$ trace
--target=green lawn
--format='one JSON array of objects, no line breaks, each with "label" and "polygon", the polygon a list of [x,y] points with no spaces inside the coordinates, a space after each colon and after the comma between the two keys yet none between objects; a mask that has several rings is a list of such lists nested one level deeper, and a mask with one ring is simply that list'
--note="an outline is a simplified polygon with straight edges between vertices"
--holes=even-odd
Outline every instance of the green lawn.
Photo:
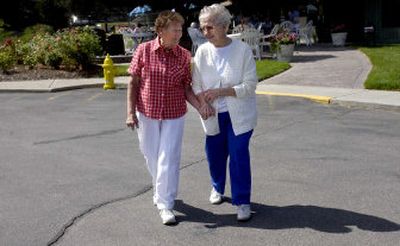
[{"label": "green lawn", "polygon": [[389,90],[400,90],[400,44],[393,44],[395,45],[390,45],[374,47],[359,47],[360,50],[366,54],[369,58],[373,66],[372,70],[369,75],[364,85],[366,89]]},{"label": "green lawn", "polygon": [[[257,75],[260,81],[273,76],[282,72],[290,68],[290,67],[289,63],[276,61],[275,60],[263,59],[265,60],[256,61],[256,63]],[[128,76],[127,70],[129,65],[120,65],[116,64],[116,76]]]},{"label": "green lawn", "polygon": [[116,69],[115,74],[115,76],[128,76],[129,74],[128,75],[127,70],[129,66],[130,65],[121,65],[115,64]]},{"label": "green lawn", "polygon": [[274,60],[264,59],[265,60],[256,61],[256,65],[257,75],[260,81],[269,78],[278,74],[290,68],[291,67],[288,62],[283,62]]}]

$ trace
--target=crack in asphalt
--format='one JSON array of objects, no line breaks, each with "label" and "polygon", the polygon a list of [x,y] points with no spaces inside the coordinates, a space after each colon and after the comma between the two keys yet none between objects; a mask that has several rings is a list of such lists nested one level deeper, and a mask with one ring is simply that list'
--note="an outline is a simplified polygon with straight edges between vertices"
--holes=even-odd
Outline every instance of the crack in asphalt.
[{"label": "crack in asphalt", "polygon": [[[110,200],[93,206],[74,217],[60,229],[60,230],[47,244],[47,246],[51,246],[54,245],[65,235],[69,228],[76,224],[76,222],[84,217],[89,214],[100,208],[104,207],[110,204],[127,200],[138,197],[144,194],[152,189],[152,185],[147,185],[137,193],[127,196]],[[206,160],[206,158],[202,158],[202,159],[197,160],[182,166],[179,170],[182,170],[202,162]]]},{"label": "crack in asphalt", "polygon": [[78,139],[94,137],[113,134],[126,130],[126,128],[119,128],[121,129],[112,130],[108,130],[96,133],[90,134],[83,134],[70,137],[57,139],[49,140],[34,142],[33,145],[37,145],[48,144],[66,141],[74,140]]},{"label": "crack in asphalt", "polygon": [[152,189],[152,185],[146,185],[143,189],[136,193],[128,196],[114,199],[99,204],[91,207],[78,215],[72,218],[69,222],[65,224],[62,228],[56,235],[53,239],[51,239],[47,245],[50,246],[56,244],[65,234],[69,228],[75,224],[80,219],[81,219],[87,215],[100,208],[110,204],[113,203],[122,201],[137,197],[143,194]]},{"label": "crack in asphalt", "polygon": [[201,162],[206,160],[206,158],[201,158],[203,159],[200,159],[196,161],[190,163],[186,165],[184,165],[179,169],[181,170],[185,169],[196,164],[201,163]]}]

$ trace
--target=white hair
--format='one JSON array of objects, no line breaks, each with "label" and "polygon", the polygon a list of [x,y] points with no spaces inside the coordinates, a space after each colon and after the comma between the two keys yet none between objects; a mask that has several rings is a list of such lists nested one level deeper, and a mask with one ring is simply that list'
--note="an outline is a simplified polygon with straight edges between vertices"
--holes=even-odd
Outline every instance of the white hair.
[{"label": "white hair", "polygon": [[227,9],[223,5],[219,4],[213,4],[210,6],[206,6],[202,8],[199,15],[199,19],[200,23],[207,21],[211,21],[218,25],[221,25],[225,27],[230,25],[232,17],[232,16]]}]

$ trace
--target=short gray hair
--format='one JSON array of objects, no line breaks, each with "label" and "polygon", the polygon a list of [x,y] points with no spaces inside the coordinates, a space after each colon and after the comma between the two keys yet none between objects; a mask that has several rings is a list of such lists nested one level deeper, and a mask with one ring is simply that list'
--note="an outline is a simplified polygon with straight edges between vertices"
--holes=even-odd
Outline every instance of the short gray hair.
[{"label": "short gray hair", "polygon": [[219,4],[214,4],[210,6],[206,6],[202,8],[199,15],[199,19],[200,23],[201,23],[207,20],[213,21],[215,24],[225,26],[229,26],[231,22],[232,16],[227,9],[223,5]]}]

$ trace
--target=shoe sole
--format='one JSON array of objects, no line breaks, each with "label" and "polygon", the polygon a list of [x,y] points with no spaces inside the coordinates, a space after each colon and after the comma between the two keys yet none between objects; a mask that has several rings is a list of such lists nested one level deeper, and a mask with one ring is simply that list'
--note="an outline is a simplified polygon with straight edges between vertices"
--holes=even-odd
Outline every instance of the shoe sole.
[{"label": "shoe sole", "polygon": [[210,199],[209,202],[214,205],[218,205],[224,202],[224,198],[222,196],[221,199],[218,201],[214,202],[213,203]]},{"label": "shoe sole", "polygon": [[172,225],[176,224],[176,220],[175,219],[173,220],[163,222],[163,225]]},{"label": "shoe sole", "polygon": [[238,217],[237,221],[240,222],[245,222],[249,221],[252,217],[251,215],[250,217],[246,218],[239,219]]}]

